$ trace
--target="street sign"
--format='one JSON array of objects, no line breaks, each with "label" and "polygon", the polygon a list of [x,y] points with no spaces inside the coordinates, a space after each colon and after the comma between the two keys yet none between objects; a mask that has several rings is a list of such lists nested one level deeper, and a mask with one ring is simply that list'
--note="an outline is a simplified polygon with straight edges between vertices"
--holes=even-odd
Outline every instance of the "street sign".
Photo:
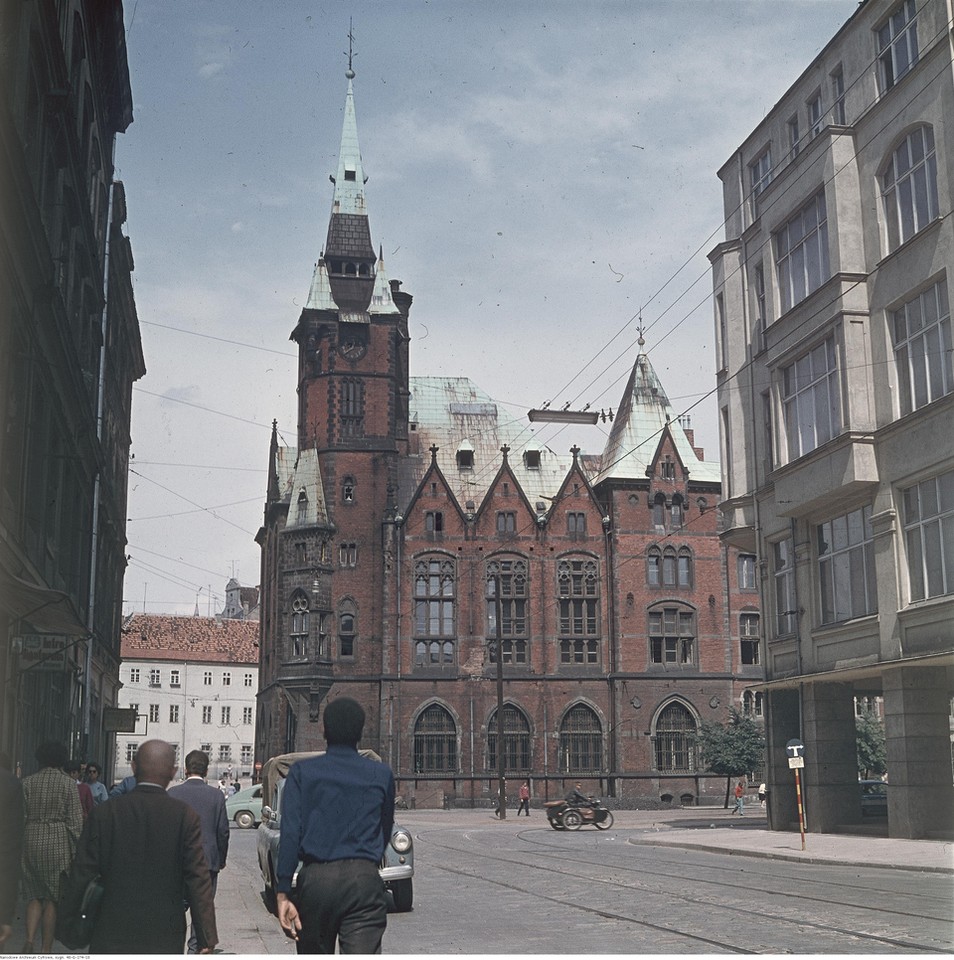
[{"label": "street sign", "polygon": [[136,708],[127,708],[105,707],[103,711],[103,732],[135,733],[138,714]]},{"label": "street sign", "polygon": [[[803,742],[797,739],[792,739],[787,742],[786,747],[786,753],[789,759],[798,758],[803,758],[804,754],[805,746]],[[804,764],[800,764],[802,767]]]},{"label": "street sign", "polygon": [[805,765],[804,758],[799,756],[800,757],[789,757],[788,764],[790,769],[797,769],[804,768]]},{"label": "street sign", "polygon": [[44,671],[64,671],[69,664],[66,648],[68,638],[62,635],[48,634],[20,634],[21,645],[20,660],[22,670],[29,669]]}]

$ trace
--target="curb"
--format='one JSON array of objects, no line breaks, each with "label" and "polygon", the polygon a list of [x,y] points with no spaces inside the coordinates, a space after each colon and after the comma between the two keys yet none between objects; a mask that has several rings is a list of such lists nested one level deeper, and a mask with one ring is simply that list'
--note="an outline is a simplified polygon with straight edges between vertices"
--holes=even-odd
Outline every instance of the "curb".
[{"label": "curb", "polygon": [[816,865],[841,866],[860,868],[876,868],[942,874],[954,874],[954,868],[901,864],[881,863],[869,861],[844,860],[813,856],[804,856],[755,850],[736,849],[717,846],[677,841],[646,840],[630,838],[625,842],[633,845],[666,846],[733,856],[780,860],[797,863]]}]

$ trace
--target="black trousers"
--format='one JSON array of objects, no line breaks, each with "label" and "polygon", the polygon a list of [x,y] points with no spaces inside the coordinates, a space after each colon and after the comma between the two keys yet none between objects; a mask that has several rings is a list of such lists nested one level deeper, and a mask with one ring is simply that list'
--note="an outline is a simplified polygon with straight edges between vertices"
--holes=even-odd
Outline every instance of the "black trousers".
[{"label": "black trousers", "polygon": [[337,940],[340,954],[379,954],[387,920],[387,895],[376,864],[362,858],[304,865],[299,874],[297,902],[302,928],[297,945],[298,954],[334,954]]}]

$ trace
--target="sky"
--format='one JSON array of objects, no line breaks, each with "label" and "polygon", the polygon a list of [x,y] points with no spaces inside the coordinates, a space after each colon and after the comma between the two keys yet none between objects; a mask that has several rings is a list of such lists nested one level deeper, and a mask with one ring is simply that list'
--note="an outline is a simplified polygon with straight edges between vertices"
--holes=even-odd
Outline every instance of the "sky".
[{"label": "sky", "polygon": [[[690,413],[698,445],[716,460],[718,447],[709,251],[723,238],[722,193],[717,171],[858,6],[856,0],[525,0],[519,4],[494,0],[193,0],[124,0],[134,122],[116,141],[116,175],[126,187],[134,287],[147,373],[134,387],[123,613],[212,614],[222,610],[227,580],[257,586],[261,553],[253,539],[262,522],[272,420],[285,444],[296,445],[296,352],[288,337],[297,323],[327,231],[347,84],[349,22],[353,24],[354,95],[373,244],[383,252],[386,273],[414,297],[409,326],[412,376],[467,376],[518,419],[534,406],[615,409],[636,355],[640,317],[647,351],[675,410]],[[547,425],[536,434],[559,454],[575,443],[588,453],[601,452],[610,424],[589,428]]]}]

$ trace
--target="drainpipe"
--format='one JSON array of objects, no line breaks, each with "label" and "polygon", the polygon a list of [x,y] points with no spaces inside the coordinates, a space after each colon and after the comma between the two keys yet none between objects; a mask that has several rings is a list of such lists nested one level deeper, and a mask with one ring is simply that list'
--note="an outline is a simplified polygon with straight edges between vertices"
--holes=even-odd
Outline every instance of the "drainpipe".
[{"label": "drainpipe", "polygon": [[[90,579],[87,615],[88,634],[84,678],[83,733],[82,752],[85,757],[90,745],[92,676],[95,618],[97,594],[97,576],[99,545],[99,529],[101,474],[98,468],[94,479],[90,561]],[[106,351],[109,297],[109,277],[112,224],[115,184],[111,178],[108,198],[103,267],[103,305],[101,317],[101,343],[99,359],[96,411],[96,434],[97,446],[102,445],[103,433]],[[115,172],[116,134],[112,138],[110,172]]]}]

